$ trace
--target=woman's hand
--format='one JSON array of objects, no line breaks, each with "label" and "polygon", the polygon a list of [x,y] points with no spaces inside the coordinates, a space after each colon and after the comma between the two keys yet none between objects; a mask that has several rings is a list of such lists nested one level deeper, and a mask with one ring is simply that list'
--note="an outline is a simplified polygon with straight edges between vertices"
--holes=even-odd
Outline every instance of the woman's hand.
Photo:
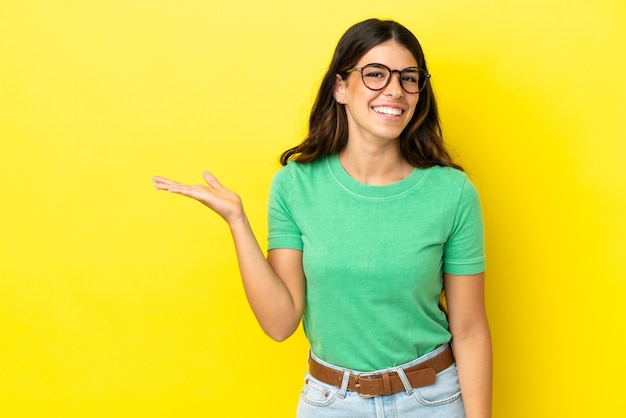
[{"label": "woman's hand", "polygon": [[242,201],[238,195],[232,191],[222,186],[216,178],[207,171],[202,174],[207,185],[187,185],[157,176],[153,177],[152,180],[155,184],[155,190],[163,190],[192,198],[203,204],[221,216],[229,225],[236,221],[244,216]]}]

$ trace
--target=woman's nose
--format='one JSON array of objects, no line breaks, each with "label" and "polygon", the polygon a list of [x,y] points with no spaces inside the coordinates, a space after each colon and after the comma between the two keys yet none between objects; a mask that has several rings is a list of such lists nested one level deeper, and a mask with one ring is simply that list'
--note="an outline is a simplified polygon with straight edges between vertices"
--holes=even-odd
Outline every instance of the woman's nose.
[{"label": "woman's nose", "polygon": [[[404,89],[401,82],[401,75],[399,71],[395,69],[390,75],[390,79],[388,84],[385,88],[385,94],[394,97],[402,97],[404,94]],[[394,73],[397,73],[397,77],[398,78],[394,77]]]}]

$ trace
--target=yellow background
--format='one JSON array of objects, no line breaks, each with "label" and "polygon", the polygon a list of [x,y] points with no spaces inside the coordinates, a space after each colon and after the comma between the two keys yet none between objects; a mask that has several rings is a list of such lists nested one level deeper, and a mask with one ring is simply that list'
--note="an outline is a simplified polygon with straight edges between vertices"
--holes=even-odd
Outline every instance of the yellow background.
[{"label": "yellow background", "polygon": [[366,0],[299,2],[293,0],[232,2],[190,0],[0,0],[0,358],[0,417],[119,417],[293,416],[305,366],[307,346],[301,331],[285,343],[274,343],[261,333],[245,301],[227,228],[219,218],[195,202],[152,190],[150,179],[155,173],[188,182],[201,182],[201,172],[207,168],[242,196],[261,245],[265,244],[267,191],[281,151],[301,140],[312,99],[339,36],[353,23],[371,16],[397,19],[416,32],[425,49],[448,141],[480,190],[484,207],[488,256],[487,295],[495,352],[494,417],[626,417],[623,395],[626,345],[626,158],[624,111],[626,107],[626,6],[622,0],[462,0],[399,2]]}]

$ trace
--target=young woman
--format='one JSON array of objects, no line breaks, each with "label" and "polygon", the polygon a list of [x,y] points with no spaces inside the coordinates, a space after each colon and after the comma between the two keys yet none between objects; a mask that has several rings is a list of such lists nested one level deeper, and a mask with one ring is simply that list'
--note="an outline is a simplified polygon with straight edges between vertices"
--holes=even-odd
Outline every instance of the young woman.
[{"label": "young woman", "polygon": [[[212,174],[204,173],[207,185],[186,185],[155,176],[155,188],[195,198],[220,215],[229,225],[236,248],[242,280],[250,306],[266,334],[280,342],[295,332],[301,320],[311,347],[308,371],[298,407],[298,417],[489,417],[491,412],[491,344],[483,297],[485,261],[481,210],[477,190],[444,148],[436,103],[422,50],[414,34],[397,22],[372,19],[354,25],[341,38],[312,110],[308,136],[301,144],[281,155],[282,169],[275,174],[270,194],[267,259],[252,232],[238,195],[221,185]],[[447,312],[439,305],[441,292],[445,290]]]}]

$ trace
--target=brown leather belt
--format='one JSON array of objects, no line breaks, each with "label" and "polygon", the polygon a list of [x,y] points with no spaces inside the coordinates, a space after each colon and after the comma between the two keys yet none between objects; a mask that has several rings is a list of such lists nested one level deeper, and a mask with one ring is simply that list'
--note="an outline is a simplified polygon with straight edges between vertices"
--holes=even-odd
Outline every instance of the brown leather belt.
[{"label": "brown leather belt", "polygon": [[[396,371],[381,373],[354,373],[350,375],[347,389],[356,392],[362,397],[367,398],[382,395],[388,395],[407,390]],[[444,370],[454,363],[454,357],[449,346],[445,351],[423,362],[403,370],[412,388],[416,388],[434,384],[436,380],[436,374]],[[320,364],[309,356],[309,372],[316,380],[341,388],[344,376],[344,372]]]}]

